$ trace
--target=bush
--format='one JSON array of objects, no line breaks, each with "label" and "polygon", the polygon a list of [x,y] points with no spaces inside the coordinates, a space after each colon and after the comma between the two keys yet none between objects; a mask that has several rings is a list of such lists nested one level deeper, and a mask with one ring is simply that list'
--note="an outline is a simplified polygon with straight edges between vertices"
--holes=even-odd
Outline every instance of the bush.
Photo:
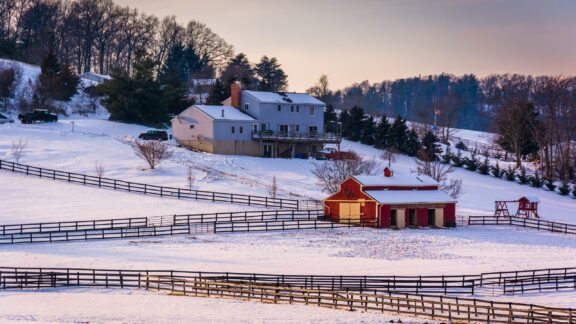
[{"label": "bush", "polygon": [[442,156],[441,158],[441,162],[445,164],[450,164],[453,158],[453,154],[451,152],[450,147],[447,147],[445,152]]},{"label": "bush", "polygon": [[463,167],[464,163],[464,161],[461,156],[461,152],[462,151],[458,150],[457,154],[452,156],[452,162],[455,167]]},{"label": "bush", "polygon": [[484,161],[478,168],[479,173],[484,175],[488,175],[490,171],[490,167],[487,156],[484,160]]},{"label": "bush", "polygon": [[479,164],[478,159],[477,159],[475,154],[471,154],[473,155],[469,158],[465,158],[465,164],[466,168],[470,171],[476,171],[478,168]]},{"label": "bush", "polygon": [[509,166],[507,170],[504,172],[504,176],[506,180],[510,181],[514,181],[516,178],[516,174],[514,170],[513,170],[511,166]]},{"label": "bush", "polygon": [[547,179],[544,183],[544,188],[550,191],[554,191],[556,187],[556,185],[554,185],[553,180]]},{"label": "bush", "polygon": [[150,168],[153,169],[163,161],[171,158],[173,154],[173,150],[169,146],[169,145],[163,142],[154,140],[149,141],[145,141],[135,140],[131,145],[134,152],[138,157],[146,161]]},{"label": "bush", "polygon": [[530,185],[533,187],[538,188],[542,187],[543,183],[543,181],[538,172],[535,172],[535,174],[529,178]]},{"label": "bush", "polygon": [[576,200],[576,186],[574,186],[572,190],[572,198],[575,198]]},{"label": "bush", "polygon": [[527,184],[528,182],[528,178],[526,173],[526,169],[523,167],[521,167],[520,172],[520,174],[518,176],[518,182],[521,184]]},{"label": "bush", "polygon": [[456,149],[461,150],[467,151],[468,149],[465,144],[461,141],[459,141],[455,146]]},{"label": "bush", "polygon": [[558,188],[558,193],[563,196],[569,195],[570,189],[567,183],[561,183],[563,184],[559,187]]},{"label": "bush", "polygon": [[493,177],[497,178],[501,178],[503,173],[499,165],[499,162],[497,161],[495,166],[491,167],[491,172]]}]

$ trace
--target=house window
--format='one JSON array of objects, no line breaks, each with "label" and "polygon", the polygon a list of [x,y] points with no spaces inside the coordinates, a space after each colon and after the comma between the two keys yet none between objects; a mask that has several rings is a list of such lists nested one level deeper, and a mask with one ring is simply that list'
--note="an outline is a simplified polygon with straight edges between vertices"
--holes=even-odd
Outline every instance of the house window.
[{"label": "house window", "polygon": [[253,132],[258,132],[258,125],[259,124],[255,123],[253,125]]},{"label": "house window", "polygon": [[309,126],[309,133],[312,134],[317,134],[318,132],[318,127],[316,126]]},{"label": "house window", "polygon": [[296,125],[295,127],[297,133],[298,131],[299,133],[300,129],[299,125]]},{"label": "house window", "polygon": [[282,133],[288,133],[288,125],[279,125],[279,132]]},{"label": "house window", "polygon": [[235,131],[235,126],[232,126],[231,129],[231,133],[233,133],[234,135]]},{"label": "house window", "polygon": [[310,107],[309,110],[310,116],[315,116],[315,107]]},{"label": "house window", "polygon": [[299,112],[299,106],[296,106],[296,112]]},{"label": "house window", "polygon": [[192,124],[190,125],[189,126],[190,129],[194,129],[195,127],[196,126]]},{"label": "house window", "polygon": [[277,107],[277,111],[280,112],[281,112],[281,105],[278,105]]},{"label": "house window", "polygon": [[249,104],[245,104],[244,106],[244,110],[249,110]]},{"label": "house window", "polygon": [[242,134],[243,134],[243,126],[240,126],[239,129],[239,133]]},{"label": "house window", "polygon": [[291,112],[294,112],[294,106],[291,106]]}]

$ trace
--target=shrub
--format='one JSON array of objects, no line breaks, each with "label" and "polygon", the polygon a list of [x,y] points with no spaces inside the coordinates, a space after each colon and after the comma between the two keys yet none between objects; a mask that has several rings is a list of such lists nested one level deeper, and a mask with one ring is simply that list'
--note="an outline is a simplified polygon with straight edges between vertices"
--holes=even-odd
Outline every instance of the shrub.
[{"label": "shrub", "polygon": [[452,156],[452,162],[455,167],[463,167],[464,164],[464,160],[462,159],[461,152],[462,151],[458,150],[457,154]]},{"label": "shrub", "polygon": [[478,166],[478,170],[480,174],[487,175],[489,174],[490,170],[490,166],[488,160],[488,158],[486,157],[483,162],[483,163]]},{"label": "shrub", "polygon": [[441,158],[441,162],[445,164],[450,164],[453,158],[453,154],[451,152],[450,147],[447,147],[445,152],[442,156]]},{"label": "shrub", "polygon": [[563,184],[559,187],[558,188],[558,193],[563,196],[565,196],[569,194],[570,190],[570,188],[567,183],[561,183]]},{"label": "shrub", "polygon": [[461,141],[459,141],[455,146],[456,149],[461,150],[467,151],[468,149],[465,144]]},{"label": "shrub", "polygon": [[496,178],[501,178],[503,173],[499,165],[499,162],[497,161],[495,166],[491,167],[492,175],[493,176]]},{"label": "shrub", "polygon": [[554,185],[553,180],[547,179],[544,183],[544,188],[550,191],[554,191],[556,187],[556,185]]},{"label": "shrub", "polygon": [[145,141],[135,140],[132,144],[132,148],[135,154],[140,158],[146,161],[152,170],[163,161],[171,158],[173,154],[173,150],[170,149],[169,145],[163,142],[154,140],[149,141]]},{"label": "shrub", "polygon": [[520,174],[518,176],[518,182],[521,184],[527,184],[528,182],[528,178],[526,173],[526,169],[523,167],[521,167],[520,172]]},{"label": "shrub", "polygon": [[506,180],[510,181],[514,181],[516,177],[516,173],[515,172],[510,165],[507,170],[504,172],[504,176]]},{"label": "shrub", "polygon": [[466,158],[465,160],[465,164],[466,168],[470,171],[476,171],[478,168],[479,164],[478,159],[477,159],[475,154],[471,154],[473,155],[469,158]]},{"label": "shrub", "polygon": [[529,180],[532,187],[538,188],[542,187],[543,183],[543,181],[538,172],[535,172],[533,176],[529,177]]}]

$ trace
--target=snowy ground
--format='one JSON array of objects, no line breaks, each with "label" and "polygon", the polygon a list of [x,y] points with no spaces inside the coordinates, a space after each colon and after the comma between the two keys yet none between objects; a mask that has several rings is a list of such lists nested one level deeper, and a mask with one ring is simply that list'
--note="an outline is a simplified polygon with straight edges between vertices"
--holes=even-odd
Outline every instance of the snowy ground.
[{"label": "snowy ground", "polygon": [[[175,269],[186,270],[310,274],[422,275],[459,274],[556,267],[576,267],[576,237],[505,227],[460,227],[456,229],[381,230],[353,229],[275,233],[202,235],[129,240],[98,241],[52,244],[6,246],[0,247],[0,266],[70,267],[140,269]],[[281,189],[280,196],[294,199],[323,198],[311,171],[313,161],[212,155],[177,148],[175,157],[151,171],[135,156],[126,142],[148,128],[88,118],[68,118],[54,124],[20,125],[0,125],[0,159],[11,160],[10,147],[13,140],[26,139],[28,145],[21,163],[95,175],[95,162],[103,162],[106,177],[186,188],[186,168],[192,165],[196,177],[195,188],[266,196],[274,174]],[[260,305],[255,303],[165,296],[143,292],[91,290],[87,289],[34,292],[0,292],[0,321],[15,320],[49,322],[85,321],[106,322],[176,322],[196,319],[201,322],[215,320],[213,310],[218,307],[218,322],[238,321],[243,322],[371,322],[389,320],[386,316],[295,306]],[[157,198],[63,183],[0,171],[0,224],[8,224],[64,220],[113,218],[191,213],[247,210],[245,206]],[[492,213],[495,199],[516,199],[522,195],[540,197],[542,218],[576,223],[576,201],[556,194],[457,169],[454,174],[464,180],[465,192],[458,204],[457,214]],[[480,292],[478,297],[565,307],[576,305],[574,292],[507,296],[493,296],[488,292]],[[408,173],[415,169],[414,159],[400,156],[392,168],[398,173]],[[366,156],[380,156],[379,150],[356,143],[344,142],[343,149],[352,149]]]}]

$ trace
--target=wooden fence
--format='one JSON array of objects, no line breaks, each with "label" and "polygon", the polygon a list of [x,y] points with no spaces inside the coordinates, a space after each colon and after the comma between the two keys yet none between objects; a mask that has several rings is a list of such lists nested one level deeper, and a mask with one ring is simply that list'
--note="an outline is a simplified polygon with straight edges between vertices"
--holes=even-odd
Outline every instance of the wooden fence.
[{"label": "wooden fence", "polygon": [[554,291],[565,290],[576,290],[576,275],[574,274],[568,276],[539,277],[535,278],[511,279],[505,279],[503,289],[505,294],[516,294],[518,293],[522,294],[530,292]]},{"label": "wooden fence", "polygon": [[45,269],[23,268],[0,268],[0,289],[34,289],[64,287],[74,287],[137,288],[165,291],[176,295],[237,298],[273,303],[301,304],[352,310],[374,311],[429,318],[437,320],[496,323],[573,323],[576,319],[576,310],[568,308],[556,308],[518,303],[498,302],[469,298],[426,294],[404,293],[373,288],[356,288],[334,287],[330,289],[324,287],[312,288],[294,286],[285,284],[222,280],[214,277],[214,273],[203,276],[198,273],[177,271],[102,270],[92,269]]},{"label": "wooden fence", "polygon": [[467,224],[470,225],[503,225],[516,226],[541,230],[557,233],[576,235],[576,225],[572,224],[554,222],[537,219],[533,219],[517,217],[501,216],[500,217],[494,216],[469,216]]},{"label": "wooden fence", "polygon": [[168,197],[180,199],[199,200],[237,204],[262,206],[274,208],[282,208],[298,210],[301,202],[297,200],[229,193],[194,190],[145,184],[81,174],[42,168],[0,160],[0,170],[6,170],[27,175],[79,184],[96,187],[163,197]]},{"label": "wooden fence", "polygon": [[277,220],[251,221],[212,222],[181,224],[176,224],[160,226],[136,227],[132,228],[126,227],[73,230],[69,230],[53,232],[32,232],[17,234],[12,233],[0,237],[0,245],[7,244],[46,243],[114,239],[190,234],[205,233],[227,233],[273,231],[306,230],[332,229],[339,228],[347,228],[360,226],[365,227],[371,227],[375,224],[371,222],[361,223],[354,222],[344,223],[336,223],[319,219],[295,219],[287,220],[279,219]]}]

